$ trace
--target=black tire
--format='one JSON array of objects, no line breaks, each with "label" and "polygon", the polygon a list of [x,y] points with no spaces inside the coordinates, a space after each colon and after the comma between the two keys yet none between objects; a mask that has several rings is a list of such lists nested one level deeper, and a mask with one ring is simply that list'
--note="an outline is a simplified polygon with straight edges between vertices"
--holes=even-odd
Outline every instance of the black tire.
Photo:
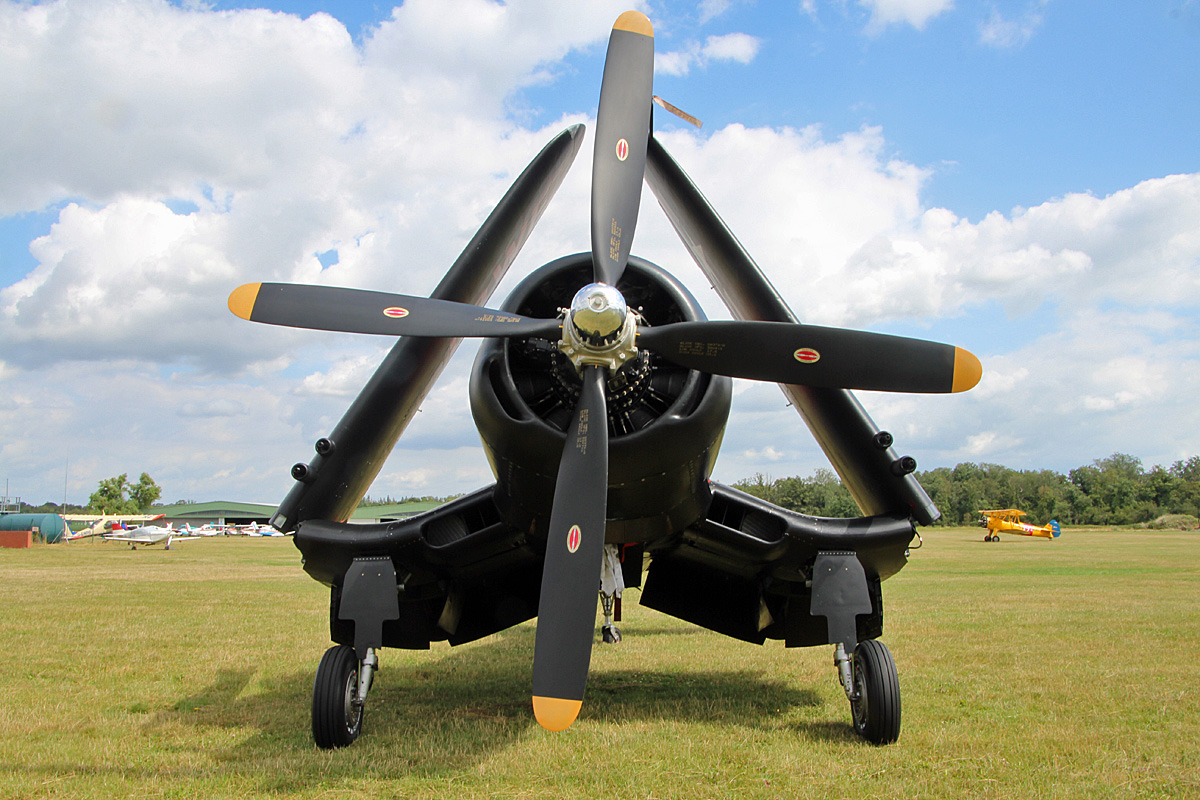
[{"label": "black tire", "polygon": [[876,745],[886,744],[898,740],[901,723],[901,703],[898,676],[894,661],[886,645],[876,640],[867,640],[859,644],[853,655],[853,675],[861,697],[850,704],[855,732],[864,739]]},{"label": "black tire", "polygon": [[325,652],[318,666],[314,684],[312,708],[312,728],[314,741],[321,749],[331,749],[348,746],[356,740],[362,730],[363,708],[355,709],[352,700],[357,688],[359,663],[354,648],[346,645],[336,645]]}]

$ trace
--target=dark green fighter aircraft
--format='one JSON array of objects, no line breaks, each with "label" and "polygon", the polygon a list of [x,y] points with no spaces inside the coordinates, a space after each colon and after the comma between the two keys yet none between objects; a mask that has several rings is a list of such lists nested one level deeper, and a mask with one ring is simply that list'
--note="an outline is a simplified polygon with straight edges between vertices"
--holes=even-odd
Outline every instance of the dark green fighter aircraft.
[{"label": "dark green fighter aircraft", "polygon": [[[291,468],[296,483],[271,520],[276,529],[293,533],[308,574],[331,588],[331,637],[335,643],[318,665],[313,698],[313,738],[324,749],[349,745],[361,732],[364,706],[382,647],[427,649],[432,641],[468,642],[538,617],[531,683],[534,715],[549,730],[563,730],[577,718],[584,698],[603,566],[619,547],[618,575],[649,607],[749,643],[782,638],[788,647],[831,644],[857,732],[875,744],[896,740],[900,726],[899,686],[894,661],[882,642],[882,581],[903,568],[916,527],[941,515],[911,474],[916,462],[893,451],[891,435],[878,429],[849,390],[935,393],[967,391],[981,378],[979,359],[953,346],[887,335],[802,325],[652,131],[653,28],[644,14],[627,11],[612,29],[600,94],[591,193],[591,252],[563,257],[530,274],[497,311],[483,307],[560,184],[584,138],[582,124],[556,136],[521,174],[429,298],[322,286],[258,283],[241,286],[228,299],[232,312],[253,322],[400,337],[312,461]],[[345,523],[463,336],[484,338],[470,376],[470,403],[496,483],[415,518],[372,526]],[[730,410],[732,376],[780,383],[865,514],[854,519],[820,519],[788,511],[709,480]],[[630,255],[643,179],[736,320],[708,322],[694,297],[664,269]],[[605,641],[616,641],[611,590],[602,593]]]}]

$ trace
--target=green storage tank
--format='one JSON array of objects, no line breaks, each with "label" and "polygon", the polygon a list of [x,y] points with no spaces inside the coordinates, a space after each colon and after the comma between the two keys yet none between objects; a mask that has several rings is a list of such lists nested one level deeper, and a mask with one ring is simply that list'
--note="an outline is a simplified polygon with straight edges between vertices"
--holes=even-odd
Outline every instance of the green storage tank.
[{"label": "green storage tank", "polygon": [[6,514],[0,516],[0,530],[18,531],[31,530],[36,531],[35,537],[47,543],[56,543],[62,540],[68,533],[69,529],[65,520],[59,514]]}]

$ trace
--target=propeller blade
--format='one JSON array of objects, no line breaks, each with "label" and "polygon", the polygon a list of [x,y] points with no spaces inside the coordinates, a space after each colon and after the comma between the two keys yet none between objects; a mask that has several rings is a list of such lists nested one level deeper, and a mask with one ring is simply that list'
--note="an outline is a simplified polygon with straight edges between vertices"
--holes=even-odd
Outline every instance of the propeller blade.
[{"label": "propeller blade", "polygon": [[598,110],[592,178],[591,213],[591,240],[595,281],[615,286],[627,263],[638,215],[650,127],[654,57],[653,27],[647,17],[639,12],[629,11],[620,16],[613,27],[606,58]]},{"label": "propeller blade", "polygon": [[678,323],[639,329],[637,344],[681,366],[714,374],[804,386],[918,393],[946,393],[967,391],[979,382],[982,370],[979,360],[968,351],[951,345],[884,334],[799,324],[753,321],[708,321]]},{"label": "propeller blade", "polygon": [[227,304],[234,314],[250,321],[293,327],[356,333],[425,337],[518,337],[539,336],[556,339],[561,325],[558,320],[535,319],[458,302],[364,290],[301,284],[269,283],[251,283],[239,287],[231,293]]},{"label": "propeller blade", "polygon": [[604,391],[605,373],[602,367],[586,366],[583,375],[583,388],[559,467],[547,543],[537,623],[533,669],[533,710],[538,721],[546,730],[559,731],[569,727],[578,715],[584,695],[593,640],[604,543],[608,474],[608,425]]}]

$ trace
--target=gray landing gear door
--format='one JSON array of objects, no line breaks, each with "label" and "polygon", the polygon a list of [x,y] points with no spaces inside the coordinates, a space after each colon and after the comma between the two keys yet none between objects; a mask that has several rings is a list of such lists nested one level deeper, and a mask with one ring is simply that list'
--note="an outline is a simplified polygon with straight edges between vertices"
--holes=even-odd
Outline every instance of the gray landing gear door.
[{"label": "gray landing gear door", "polygon": [[384,622],[400,618],[396,577],[391,558],[385,557],[356,557],[346,573],[342,588],[338,613],[338,619],[355,621],[354,648],[360,662],[366,660],[368,651],[382,648]]},{"label": "gray landing gear door", "polygon": [[837,552],[823,551],[818,553],[813,569],[810,608],[811,616],[826,616],[829,644],[842,644],[847,652],[853,652],[858,643],[856,616],[871,613],[872,607],[865,571],[854,552]]}]

